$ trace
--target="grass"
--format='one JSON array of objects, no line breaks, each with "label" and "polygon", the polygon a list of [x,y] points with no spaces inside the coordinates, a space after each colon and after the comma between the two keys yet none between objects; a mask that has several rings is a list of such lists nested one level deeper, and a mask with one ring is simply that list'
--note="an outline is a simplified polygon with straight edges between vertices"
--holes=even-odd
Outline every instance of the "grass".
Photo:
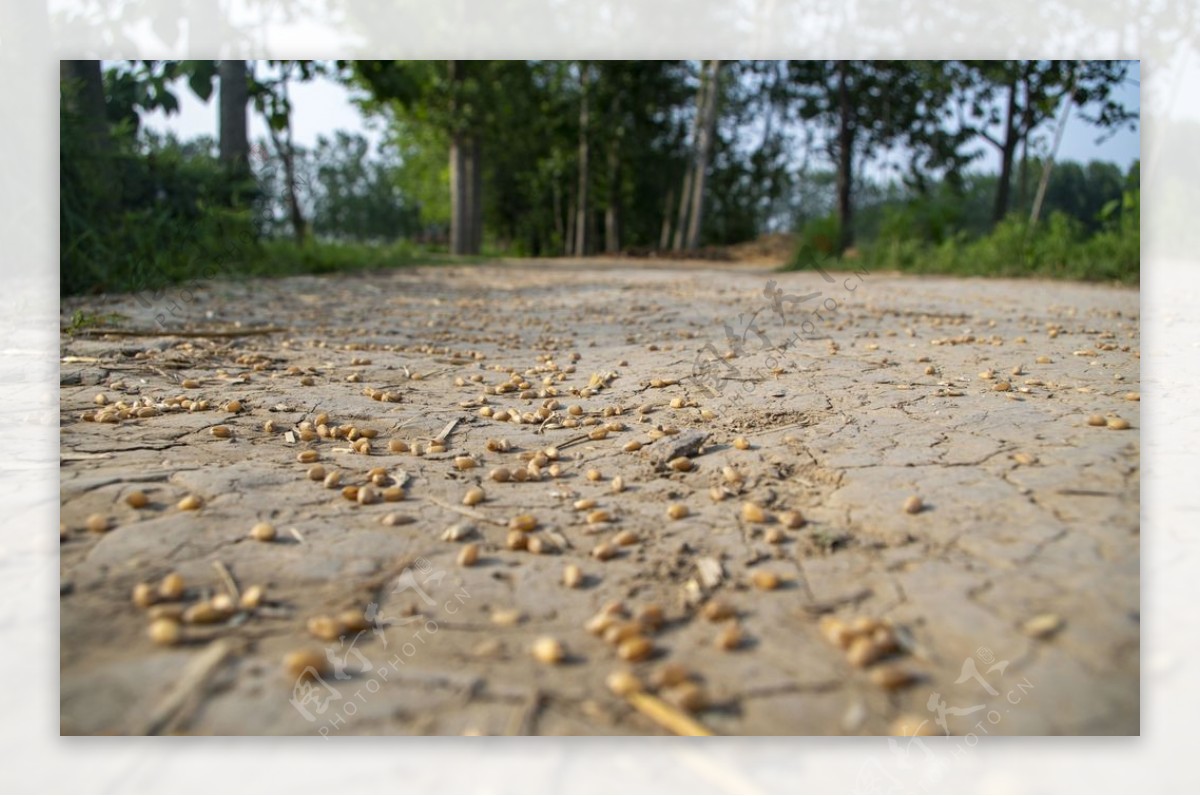
[{"label": "grass", "polygon": [[[402,241],[390,244],[374,244],[310,240],[301,246],[290,240],[255,241],[251,236],[234,234],[225,237],[221,244],[210,237],[203,248],[173,244],[169,239],[161,248],[146,256],[125,258],[76,280],[88,288],[64,291],[77,294],[96,293],[129,293],[166,288],[171,285],[209,278],[236,279],[259,277],[276,278],[308,274],[332,274],[408,267],[483,263],[493,258],[486,255],[454,256],[442,250],[424,248]],[[88,317],[82,317],[78,329],[91,325]]]},{"label": "grass", "polygon": [[63,331],[69,335],[74,335],[89,328],[114,326],[128,317],[118,313],[94,314],[78,308],[73,314],[70,321]]},{"label": "grass", "polygon": [[1125,212],[1090,237],[1076,220],[1057,212],[1034,227],[1014,216],[1000,223],[987,235],[973,237],[961,232],[950,235],[939,242],[929,241],[900,228],[884,231],[878,238],[863,245],[854,258],[839,258],[819,244],[827,235],[813,238],[806,233],[786,271],[820,267],[828,270],[849,267],[863,267],[871,271],[898,271],[906,273],[1019,278],[1032,277],[1136,285],[1140,283],[1140,259],[1139,210],[1137,196],[1126,196]]},{"label": "grass", "polygon": [[279,277],[303,274],[326,274],[434,265],[467,264],[479,263],[488,260],[486,256],[454,256],[442,251],[420,247],[404,241],[387,244],[310,241],[301,246],[291,241],[268,241],[261,245],[262,253],[247,271],[253,276]]}]

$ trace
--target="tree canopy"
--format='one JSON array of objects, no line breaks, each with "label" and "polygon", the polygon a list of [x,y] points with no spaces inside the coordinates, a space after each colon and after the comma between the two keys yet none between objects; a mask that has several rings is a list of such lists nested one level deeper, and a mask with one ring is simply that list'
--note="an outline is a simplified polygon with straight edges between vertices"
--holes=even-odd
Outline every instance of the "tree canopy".
[{"label": "tree canopy", "polygon": [[[127,231],[132,217],[155,217],[147,185],[169,186],[178,212],[249,224],[258,240],[288,233],[301,247],[309,240],[409,241],[466,255],[486,250],[534,256],[703,250],[786,231],[832,255],[855,251],[884,230],[884,207],[921,204],[910,216],[933,242],[961,231],[984,235],[1013,212],[1027,215],[1039,182],[1047,213],[1064,212],[1092,233],[1104,224],[1099,214],[1125,191],[1127,176],[1103,164],[1066,164],[1053,171],[1054,132],[1069,112],[1103,136],[1137,124],[1137,110],[1119,101],[1131,65],[1118,61],[262,61],[63,62],[64,185],[73,186],[64,204],[64,259],[75,272],[94,267],[77,259],[104,236],[83,228]],[[293,141],[294,85],[321,76],[344,84],[385,132],[380,150],[352,135],[334,134],[310,151]],[[182,90],[206,102],[221,97],[217,150],[153,136],[140,125],[145,112],[176,112]],[[248,118],[259,114],[268,133],[251,159]],[[988,175],[977,166],[985,152],[995,151],[1000,173]],[[169,179],[161,170],[167,162],[180,167]],[[178,205],[189,195],[204,205]]]}]

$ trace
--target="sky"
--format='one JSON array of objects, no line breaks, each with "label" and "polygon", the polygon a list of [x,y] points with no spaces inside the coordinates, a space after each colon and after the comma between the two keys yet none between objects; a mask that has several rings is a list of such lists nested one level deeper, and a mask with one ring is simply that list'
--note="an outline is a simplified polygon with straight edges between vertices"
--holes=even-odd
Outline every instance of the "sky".
[{"label": "sky", "polygon": [[[351,100],[351,89],[324,76],[307,83],[295,83],[291,89],[293,104],[293,133],[296,143],[307,148],[314,146],[319,135],[331,137],[334,131],[360,132],[375,148],[383,138],[379,120],[366,120]],[[1103,142],[1097,143],[1100,131],[1080,120],[1077,114],[1071,114],[1059,151],[1059,159],[1085,162],[1095,159],[1114,162],[1123,170],[1140,157],[1140,130],[1123,129]],[[162,131],[171,130],[183,140],[202,135],[217,137],[217,102],[203,103],[181,83],[175,89],[180,102],[180,112],[169,117],[160,111],[145,115],[142,120],[148,127]],[[1118,90],[1117,98],[1135,110],[1140,108],[1140,63],[1132,62],[1129,81]],[[975,168],[984,171],[998,171],[999,159],[995,148],[987,146],[984,157],[975,162]],[[250,133],[252,143],[267,136],[265,124],[258,114],[251,114]]]}]

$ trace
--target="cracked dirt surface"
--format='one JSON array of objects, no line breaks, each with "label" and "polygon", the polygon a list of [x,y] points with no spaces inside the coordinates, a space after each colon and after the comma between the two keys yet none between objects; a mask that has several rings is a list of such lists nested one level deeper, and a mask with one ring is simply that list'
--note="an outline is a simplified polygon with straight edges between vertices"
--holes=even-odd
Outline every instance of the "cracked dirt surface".
[{"label": "cracked dirt surface", "polygon": [[[63,733],[330,734],[651,734],[668,732],[604,686],[610,672],[625,667],[649,681],[664,662],[683,662],[708,697],[695,719],[718,734],[883,734],[902,717],[944,722],[953,734],[1136,734],[1139,730],[1139,298],[1137,290],[1061,283],[810,273],[777,274],[755,268],[562,261],[201,284],[160,296],[113,296],[63,302],[64,327],[75,308],[124,314],[120,329],[154,330],[157,315],[191,336],[63,334],[61,373],[61,729]],[[178,571],[186,581],[185,605],[228,589],[222,566],[239,590],[264,585],[266,604],[213,624],[185,625],[183,644],[157,647],[147,636],[148,613],[131,602],[133,587]],[[665,613],[650,660],[627,663],[583,624],[617,599],[633,612],[653,603]],[[856,669],[820,630],[828,617],[885,619],[901,643],[888,662]],[[404,500],[360,505],[308,478],[296,454],[311,447],[345,485],[363,484],[371,467],[387,468],[381,490],[403,481]],[[279,661],[300,647],[329,651],[337,666],[303,706]],[[375,624],[327,643],[306,632],[308,618],[369,607]],[[708,434],[687,473],[656,464],[673,436],[651,439],[655,428]],[[330,425],[376,430],[369,454],[352,452],[350,440],[297,436],[323,411]],[[507,549],[508,520],[533,513],[551,553]],[[528,456],[551,445],[561,450],[536,479],[494,483],[492,469],[525,470]],[[538,663],[528,649],[542,635],[560,639],[568,656],[559,666]],[[391,453],[388,440],[428,443],[456,419],[442,453]],[[884,691],[870,676],[881,665],[898,665],[918,678],[905,688]],[[625,530],[637,539],[603,562],[588,551]],[[709,598],[729,602],[738,618],[713,624],[699,614]],[[739,622],[745,639],[736,650],[719,650],[714,641],[728,621]],[[1058,632],[1034,638],[1024,624],[1047,613],[1059,617]],[[572,503],[589,497],[613,519],[590,525]],[[150,416],[98,423],[120,400]],[[475,527],[472,540],[445,542],[443,530],[464,520]],[[259,520],[274,523],[280,536],[267,544],[248,537]],[[234,330],[234,324],[275,333],[205,337],[196,330]],[[771,522],[746,523],[742,503],[761,505]],[[1091,415],[1124,418],[1128,430],[1089,425]],[[580,589],[561,585],[566,564],[582,568]],[[783,578],[775,591],[752,585],[759,570]],[[480,546],[475,567],[455,562],[468,541]],[[487,500],[468,510],[461,497],[478,483]],[[190,412],[171,405],[178,395],[210,404]],[[537,418],[548,388],[557,391],[558,407]],[[783,528],[785,510],[803,512],[803,528]],[[197,512],[176,508],[186,493],[203,498]],[[86,530],[93,513],[109,519],[107,533]],[[530,386],[494,394],[515,373]],[[668,503],[686,504],[690,516],[668,520]],[[135,489],[150,499],[138,510],[123,501]],[[772,279],[784,293],[777,307],[764,291]],[[584,435],[611,422],[619,425],[598,441]],[[916,515],[902,509],[911,494],[926,504]],[[495,419],[510,407],[533,423]],[[489,451],[488,439],[507,439],[512,450]],[[457,470],[462,455],[480,466]]]}]

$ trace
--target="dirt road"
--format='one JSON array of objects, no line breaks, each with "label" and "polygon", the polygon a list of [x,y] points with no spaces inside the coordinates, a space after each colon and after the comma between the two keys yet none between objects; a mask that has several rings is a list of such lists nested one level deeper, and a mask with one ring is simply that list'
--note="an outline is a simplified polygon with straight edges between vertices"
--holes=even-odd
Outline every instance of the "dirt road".
[{"label": "dirt road", "polygon": [[[1136,290],[1071,284],[814,273],[779,274],[752,267],[588,261],[429,268],[328,278],[204,283],[164,294],[65,301],[64,326],[76,308],[125,316],[118,328],[147,334],[62,336],[61,726],[63,733],[323,734],[640,734],[672,731],[605,684],[614,670],[630,670],[665,702],[717,734],[885,734],[906,721],[929,732],[1008,734],[1127,734],[1139,732],[1139,297]],[[280,660],[304,648],[333,663],[322,679],[297,685]],[[542,636],[557,639],[566,657],[557,664],[538,662],[529,649]],[[169,617],[206,604],[215,622],[174,625]],[[157,632],[183,634],[176,645],[155,644],[146,634],[152,615],[166,617]],[[169,573],[182,575],[182,600],[161,600],[156,591]],[[226,609],[258,584],[265,596],[253,610]],[[363,504],[342,489],[368,484],[371,469],[384,468]],[[342,474],[336,489],[308,476],[312,466]],[[392,452],[443,437],[445,451]],[[517,515],[533,515],[536,531],[509,533]],[[276,528],[272,542],[250,537],[260,521]],[[568,564],[583,576],[574,589],[562,584]],[[478,485],[485,499],[467,507],[462,498]],[[479,556],[472,567],[459,562],[471,543]],[[148,499],[139,509],[125,502],[137,490]],[[657,684],[685,674],[693,686]],[[601,614],[618,600],[627,613]]]}]

